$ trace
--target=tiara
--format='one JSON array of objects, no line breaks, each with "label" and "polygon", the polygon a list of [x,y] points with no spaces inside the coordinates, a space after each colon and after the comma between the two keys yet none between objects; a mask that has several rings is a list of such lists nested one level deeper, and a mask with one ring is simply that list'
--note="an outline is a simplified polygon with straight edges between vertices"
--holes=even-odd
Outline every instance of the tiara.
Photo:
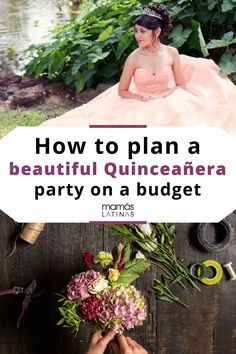
[{"label": "tiara", "polygon": [[162,20],[164,19],[160,16],[162,15],[157,14],[155,11],[150,9],[151,8],[145,7],[143,11],[144,14],[149,16],[158,18],[158,19]]}]

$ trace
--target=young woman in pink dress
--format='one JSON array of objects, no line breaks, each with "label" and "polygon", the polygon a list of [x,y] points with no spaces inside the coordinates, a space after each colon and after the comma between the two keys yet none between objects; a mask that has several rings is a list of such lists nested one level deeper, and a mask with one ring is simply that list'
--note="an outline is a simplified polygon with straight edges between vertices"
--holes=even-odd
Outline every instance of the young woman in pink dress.
[{"label": "young woman in pink dress", "polygon": [[126,60],[120,82],[104,92],[88,103],[72,110],[59,117],[43,122],[44,126],[54,125],[71,126],[98,124],[143,124],[159,126],[218,126],[232,134],[236,134],[236,121],[235,117],[236,107],[236,87],[227,77],[223,77],[218,66],[211,59],[195,58],[184,55],[179,55],[177,49],[163,44],[161,41],[172,29],[170,16],[164,7],[159,4],[151,4],[144,7],[144,13],[135,22],[135,38],[139,47],[131,53]]}]

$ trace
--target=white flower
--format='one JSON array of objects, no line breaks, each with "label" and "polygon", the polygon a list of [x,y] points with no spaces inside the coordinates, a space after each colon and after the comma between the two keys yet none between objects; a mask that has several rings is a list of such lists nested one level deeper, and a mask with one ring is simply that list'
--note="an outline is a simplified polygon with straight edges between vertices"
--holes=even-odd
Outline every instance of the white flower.
[{"label": "white flower", "polygon": [[103,277],[95,281],[91,287],[89,288],[89,292],[93,294],[97,294],[101,292],[107,288],[108,288],[108,281]]},{"label": "white flower", "polygon": [[152,232],[151,224],[138,224],[139,227],[142,232],[147,235],[150,235]]},{"label": "white flower", "polygon": [[135,256],[136,259],[146,259],[146,258],[144,254],[142,252],[138,251]]}]

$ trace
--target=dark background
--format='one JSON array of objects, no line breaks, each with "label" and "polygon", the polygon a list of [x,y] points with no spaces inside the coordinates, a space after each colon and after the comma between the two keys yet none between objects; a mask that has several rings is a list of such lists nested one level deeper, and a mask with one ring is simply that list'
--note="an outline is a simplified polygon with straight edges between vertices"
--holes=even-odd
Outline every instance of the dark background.
[{"label": "dark background", "polygon": [[[5,258],[13,246],[14,240],[21,227],[5,214],[0,211],[0,289],[6,289],[15,286],[27,286],[34,277],[37,281],[39,290],[44,289],[43,295],[31,303],[20,328],[16,328],[17,319],[21,309],[22,295],[6,295],[0,297],[0,354],[80,354],[84,353],[91,328],[86,327],[81,330],[76,338],[66,330],[55,325],[58,320],[57,299],[56,293],[65,287],[66,283],[71,275],[85,270],[82,259],[82,255],[85,250],[91,250],[95,254],[102,249],[108,251],[121,240],[106,225],[74,224],[48,224],[36,243],[32,246],[19,239],[16,253],[10,259]],[[150,354],[236,354],[236,281],[230,281],[225,272],[220,284],[212,286],[206,286],[200,283],[201,293],[193,289],[182,290],[177,284],[173,289],[190,308],[185,308],[177,304],[156,301],[155,296],[150,290],[151,281],[157,274],[157,269],[153,266],[151,271],[147,272],[136,282],[136,286],[143,292],[147,300],[149,310],[148,318],[143,327],[130,331],[129,335],[146,348]],[[196,241],[197,224],[176,224],[177,236],[175,244],[176,254],[184,259],[185,264],[208,259],[218,260],[222,264],[231,260],[236,272],[236,236],[226,249],[215,254],[202,251]],[[218,232],[218,226],[213,224],[208,227],[209,237],[214,238]],[[231,220],[236,226],[236,212],[230,215]]]}]

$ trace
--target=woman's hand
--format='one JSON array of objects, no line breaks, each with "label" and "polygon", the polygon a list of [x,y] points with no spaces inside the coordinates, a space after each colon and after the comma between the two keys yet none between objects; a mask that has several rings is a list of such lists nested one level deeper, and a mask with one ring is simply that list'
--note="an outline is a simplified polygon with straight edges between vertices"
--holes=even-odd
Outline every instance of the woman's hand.
[{"label": "woman's hand", "polygon": [[146,350],[135,341],[128,337],[126,337],[123,335],[117,335],[118,343],[114,342],[112,342],[113,349],[115,354],[148,354]]},{"label": "woman's hand", "polygon": [[141,96],[140,95],[139,99],[144,102],[146,102],[152,99],[152,96],[147,94],[145,94]]},{"label": "woman's hand", "polygon": [[109,342],[114,338],[115,334],[115,332],[111,331],[107,332],[109,333],[103,337],[100,330],[96,332],[91,334],[90,341],[89,340],[88,348],[85,354],[103,354]]}]

